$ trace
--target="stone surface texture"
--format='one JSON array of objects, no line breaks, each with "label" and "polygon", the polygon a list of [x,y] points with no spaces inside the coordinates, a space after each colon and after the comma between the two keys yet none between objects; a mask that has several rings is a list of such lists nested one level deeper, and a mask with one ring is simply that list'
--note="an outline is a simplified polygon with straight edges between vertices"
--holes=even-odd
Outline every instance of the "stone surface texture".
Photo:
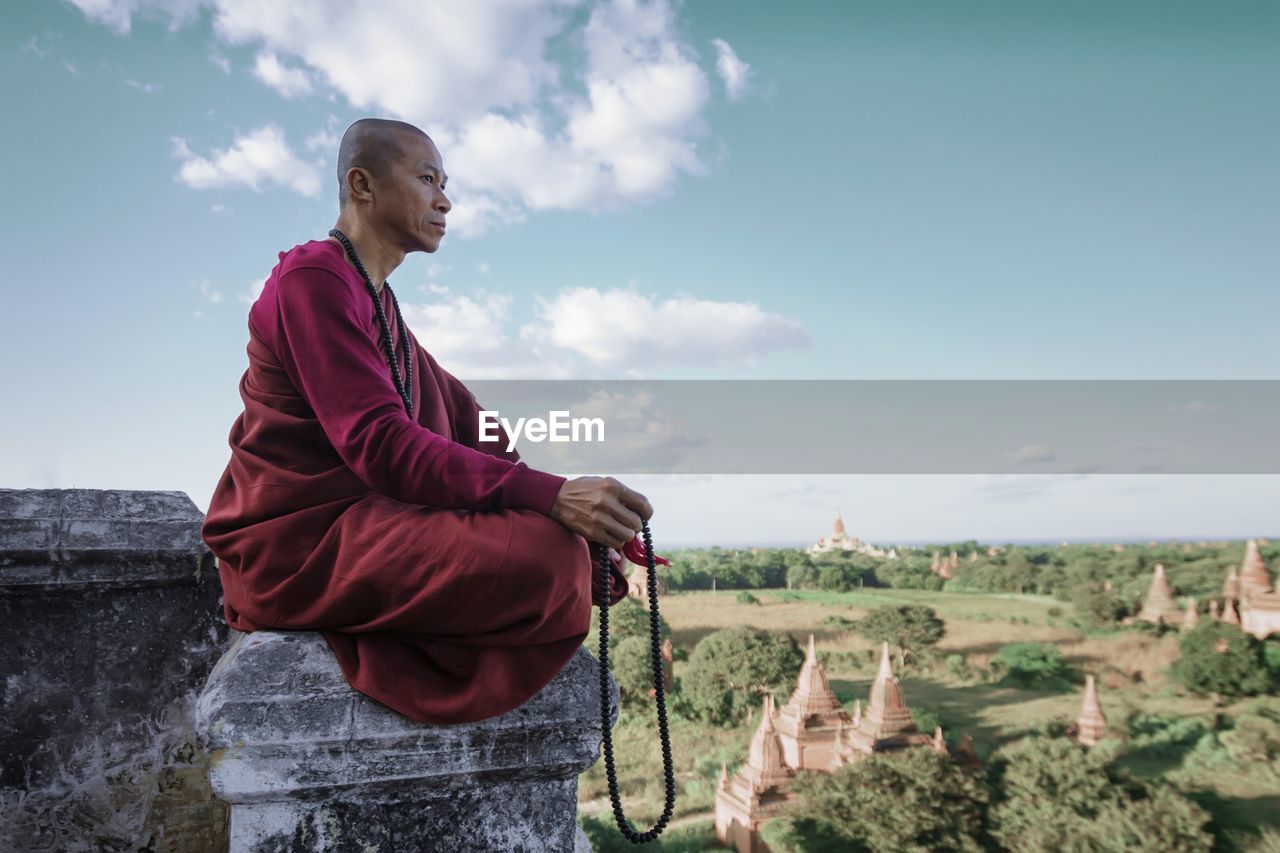
[{"label": "stone surface texture", "polygon": [[215,563],[198,535],[204,517],[185,493],[82,489],[22,490],[0,489],[0,672],[5,686],[0,701],[3,747],[0,753],[0,849],[66,851],[132,850],[219,851],[225,849],[227,807],[212,796],[205,758],[195,746],[194,705],[208,674],[229,641]]},{"label": "stone surface texture", "polygon": [[[584,647],[546,687],[520,708],[488,720],[458,725],[422,725],[350,689],[322,636],[316,632],[260,631],[241,635],[216,667],[198,704],[197,725],[201,744],[211,757],[210,773],[216,795],[232,804],[231,850],[536,851],[581,849],[576,819],[577,776],[598,759],[600,745],[599,667]],[[610,678],[612,721],[616,721],[618,693]]]}]

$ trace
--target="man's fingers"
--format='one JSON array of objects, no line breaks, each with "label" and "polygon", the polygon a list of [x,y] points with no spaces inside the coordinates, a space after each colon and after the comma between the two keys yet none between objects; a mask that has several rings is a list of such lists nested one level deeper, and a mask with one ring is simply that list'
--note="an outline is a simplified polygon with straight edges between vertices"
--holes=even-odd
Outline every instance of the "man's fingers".
[{"label": "man's fingers", "polygon": [[[651,504],[644,495],[622,484],[622,489],[619,498],[625,506],[632,510],[645,520],[651,518],[653,511]],[[639,517],[634,527],[639,528]]]}]

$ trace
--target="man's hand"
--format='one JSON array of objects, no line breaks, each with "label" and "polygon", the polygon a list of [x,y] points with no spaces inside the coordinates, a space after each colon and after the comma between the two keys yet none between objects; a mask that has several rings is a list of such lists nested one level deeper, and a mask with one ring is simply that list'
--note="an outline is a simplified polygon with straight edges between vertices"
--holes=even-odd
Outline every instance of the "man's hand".
[{"label": "man's hand", "polygon": [[588,476],[567,480],[561,488],[551,509],[550,516],[591,542],[597,542],[620,549],[640,531],[642,519],[647,520],[652,516],[653,508],[646,497],[611,477]]}]

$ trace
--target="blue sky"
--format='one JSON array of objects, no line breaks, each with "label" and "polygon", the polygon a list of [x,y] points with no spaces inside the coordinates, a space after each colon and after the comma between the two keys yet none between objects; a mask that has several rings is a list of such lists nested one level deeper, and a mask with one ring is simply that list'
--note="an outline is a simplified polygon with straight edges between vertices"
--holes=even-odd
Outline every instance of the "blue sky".
[{"label": "blue sky", "polygon": [[[1155,2],[657,3],[427,4],[380,0],[323,16],[317,3],[226,0],[59,0],[17,5],[3,23],[4,130],[11,196],[4,215],[9,271],[0,297],[6,404],[0,419],[0,485],[180,489],[203,509],[227,457],[226,436],[239,409],[248,305],[282,249],[323,236],[336,218],[335,142],[352,119],[374,114],[411,120],[437,138],[454,191],[450,233],[435,256],[413,255],[390,278],[423,345],[462,379],[510,376],[637,376],[671,378],[1276,378],[1280,205],[1280,8],[1270,3]],[[1268,535],[1280,493],[1275,477],[989,478],[634,479],[659,508],[653,525],[672,541],[793,541],[817,537],[837,505],[863,538]]]}]

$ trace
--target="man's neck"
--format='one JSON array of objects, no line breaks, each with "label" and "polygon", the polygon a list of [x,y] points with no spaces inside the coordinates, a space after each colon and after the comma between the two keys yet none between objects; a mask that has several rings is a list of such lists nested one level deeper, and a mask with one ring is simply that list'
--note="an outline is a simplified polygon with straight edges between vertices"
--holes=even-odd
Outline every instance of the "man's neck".
[{"label": "man's neck", "polygon": [[[350,242],[366,271],[376,290],[380,295],[387,278],[403,261],[405,253],[401,250],[380,240],[377,235],[357,223],[345,222],[340,219],[334,227],[343,233]],[[344,259],[351,268],[356,268],[339,241],[335,238],[329,236],[328,241],[335,243],[343,252]]]}]

